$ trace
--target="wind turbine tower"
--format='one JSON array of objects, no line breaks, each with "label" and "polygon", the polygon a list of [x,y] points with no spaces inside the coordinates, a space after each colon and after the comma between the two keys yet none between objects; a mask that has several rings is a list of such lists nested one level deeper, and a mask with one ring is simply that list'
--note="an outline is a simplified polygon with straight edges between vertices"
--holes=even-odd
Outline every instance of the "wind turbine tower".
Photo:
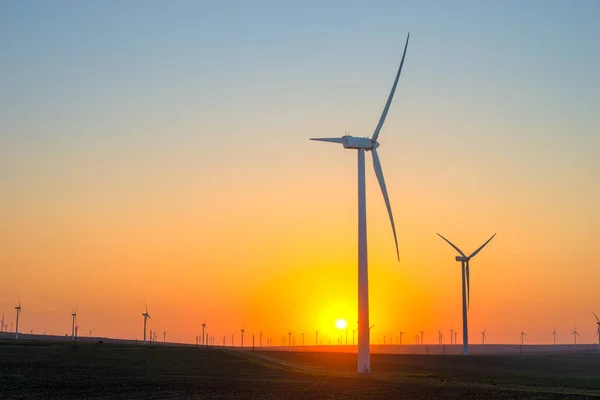
[{"label": "wind turbine tower", "polygon": [[528,335],[523,331],[523,330],[522,328],[521,335],[521,347],[525,346],[524,345],[524,337]]},{"label": "wind turbine tower", "polygon": [[77,310],[75,309],[76,310],[72,310],[72,315],[71,313],[72,319],[72,340],[75,341],[75,326],[76,322]]},{"label": "wind turbine tower", "polygon": [[485,330],[481,332],[482,336],[482,346],[486,345],[485,344],[485,340],[487,339],[486,334],[486,329],[483,329]]},{"label": "wind turbine tower", "polygon": [[289,332],[288,333],[288,347],[291,347],[292,343],[291,340],[291,336],[293,332],[291,331]]},{"label": "wind turbine tower", "polygon": [[243,343],[244,339],[245,329],[243,328],[239,331],[241,331],[241,347],[245,346],[244,345]]},{"label": "wind turbine tower", "polygon": [[399,332],[399,344],[402,345],[402,340],[404,332]]},{"label": "wind turbine tower", "polygon": [[146,334],[147,330],[146,329],[147,323],[147,319],[149,318],[151,319],[147,309],[147,302],[146,305],[146,311],[142,315],[144,319],[143,322],[144,327],[143,336],[143,343],[145,346],[146,342]]},{"label": "wind turbine tower", "polygon": [[2,315],[2,320],[0,322],[0,332],[4,332],[5,328],[4,321],[4,312]]},{"label": "wind turbine tower", "polygon": [[20,297],[18,306],[15,307],[16,313],[16,318],[15,335],[15,339],[18,339],[19,337],[19,316],[21,312],[21,306]]},{"label": "wind turbine tower", "polygon": [[463,354],[468,356],[468,324],[467,315],[470,303],[470,283],[469,264],[470,260],[482,250],[495,236],[495,234],[476,250],[471,255],[467,256],[456,246],[447,239],[438,233],[439,236],[456,250],[461,255],[455,257],[456,261],[461,262],[462,270],[462,297],[463,319]]},{"label": "wind turbine tower", "polygon": [[553,337],[553,344],[556,345],[556,338],[557,332],[556,334],[556,329],[555,327],[552,333]]},{"label": "wind turbine tower", "polygon": [[204,338],[205,334],[206,322],[204,318],[204,322],[202,324],[202,344],[208,344],[204,342],[206,341],[205,340]]},{"label": "wind turbine tower", "polygon": [[369,351],[370,343],[369,320],[368,264],[367,250],[366,203],[365,162],[365,152],[371,151],[374,169],[385,201],[393,232],[398,260],[399,255],[396,232],[390,203],[379,157],[377,151],[379,144],[377,140],[389,110],[401,72],[405,57],[409,39],[408,35],[399,67],[390,93],[378,123],[371,138],[363,137],[355,137],[347,135],[340,138],[312,138],[311,140],[342,144],[345,149],[357,150],[358,156],[358,288],[358,372],[370,373],[370,355]]},{"label": "wind turbine tower", "polygon": [[316,337],[315,335],[315,346],[318,346],[318,336],[319,330],[316,330],[315,333]]}]

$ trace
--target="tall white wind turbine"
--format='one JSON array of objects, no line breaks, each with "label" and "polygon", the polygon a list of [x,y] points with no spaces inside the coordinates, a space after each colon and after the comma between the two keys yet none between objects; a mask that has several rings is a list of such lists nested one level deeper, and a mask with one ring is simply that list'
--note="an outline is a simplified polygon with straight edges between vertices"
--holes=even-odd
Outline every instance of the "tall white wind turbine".
[{"label": "tall white wind turbine", "polygon": [[312,140],[342,144],[345,149],[358,150],[358,372],[370,372],[370,356],[369,351],[370,343],[369,320],[368,272],[367,242],[366,211],[365,164],[365,151],[371,151],[373,159],[373,166],[385,201],[393,232],[398,260],[399,260],[399,253],[394,220],[380,161],[377,151],[379,144],[377,140],[391,105],[404,62],[410,34],[408,34],[401,61],[388,99],[376,128],[371,138],[363,137],[344,136],[340,138],[310,138]]},{"label": "tall white wind turbine", "polygon": [[76,322],[77,310],[75,309],[76,310],[72,310],[72,315],[71,313],[72,319],[72,340],[75,341],[75,328]]},{"label": "tall white wind turbine", "polygon": [[146,305],[146,311],[142,315],[144,318],[143,323],[144,323],[143,342],[145,345],[146,343],[146,333],[147,319],[149,318],[151,319],[147,309],[147,302]]},{"label": "tall white wind turbine", "polygon": [[456,250],[461,255],[455,257],[456,261],[461,262],[462,270],[462,297],[463,319],[463,354],[468,356],[468,317],[467,315],[470,303],[470,282],[469,265],[470,259],[479,253],[495,236],[495,234],[476,250],[471,255],[467,256],[456,246],[447,239],[438,233],[439,236]]},{"label": "tall white wind turbine", "polygon": [[16,320],[15,335],[15,339],[18,339],[19,337],[19,316],[21,312],[21,307],[20,296],[19,298],[19,302],[18,306],[15,307],[16,313]]}]

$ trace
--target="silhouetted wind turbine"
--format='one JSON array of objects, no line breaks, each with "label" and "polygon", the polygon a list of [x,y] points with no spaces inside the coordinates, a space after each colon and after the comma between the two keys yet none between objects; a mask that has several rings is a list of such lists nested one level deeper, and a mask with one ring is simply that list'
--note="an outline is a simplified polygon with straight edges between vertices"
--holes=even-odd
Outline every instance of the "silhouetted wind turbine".
[{"label": "silhouetted wind turbine", "polygon": [[450,330],[450,334],[451,344],[453,344],[454,332],[453,328],[451,329]]},{"label": "silhouetted wind turbine", "polygon": [[404,332],[399,332],[399,344],[402,345],[402,340]]},{"label": "silhouetted wind turbine", "polygon": [[377,140],[384,123],[392,101],[401,72],[405,57],[409,38],[408,34],[400,66],[397,72],[393,86],[377,126],[371,138],[354,137],[346,135],[340,138],[312,138],[312,140],[342,144],[345,149],[353,149],[358,151],[358,276],[358,284],[359,288],[358,295],[358,318],[359,322],[358,339],[358,372],[370,372],[370,362],[369,345],[370,341],[369,326],[368,271],[367,244],[366,211],[365,164],[365,151],[372,151],[374,169],[385,201],[393,232],[398,260],[399,254],[396,232],[390,203],[379,157],[377,151],[379,144]]},{"label": "silhouetted wind turbine", "polygon": [[146,305],[146,311],[142,315],[144,318],[143,322],[144,326],[143,339],[143,343],[146,344],[146,333],[147,319],[149,318],[151,319],[147,309],[147,302]]},{"label": "silhouetted wind turbine", "polygon": [[243,344],[244,335],[245,333],[245,329],[243,328],[240,330],[241,334],[241,347],[245,346]]},{"label": "silhouetted wind turbine", "polygon": [[524,336],[528,336],[527,335],[523,330],[522,328],[521,335],[521,346],[525,345],[524,344]]},{"label": "silhouetted wind turbine", "polygon": [[289,332],[288,333],[288,347],[291,347],[292,342],[291,340],[291,336],[293,332],[291,331]]},{"label": "silhouetted wind turbine", "polygon": [[316,330],[315,333],[316,334],[315,339],[315,346],[318,346],[318,336],[319,330]]},{"label": "silhouetted wind turbine", "polygon": [[481,332],[482,336],[482,346],[486,345],[485,344],[486,336],[486,329],[483,329],[485,330]]},{"label": "silhouetted wind turbine", "polygon": [[580,334],[577,332],[577,328],[576,326],[574,330],[571,334],[574,336],[574,344],[576,347],[577,343],[577,336]]},{"label": "silhouetted wind turbine", "polygon": [[424,331],[422,330],[418,331],[420,332],[420,336],[421,344],[424,344]]},{"label": "silhouetted wind turbine", "polygon": [[72,340],[75,341],[75,327],[76,321],[77,309],[73,310],[72,311],[72,315],[71,313],[72,319]]},{"label": "silhouetted wind turbine", "polygon": [[16,322],[15,335],[15,339],[18,339],[19,337],[19,316],[21,312],[21,308],[20,295],[19,297],[19,302],[18,306],[15,307],[16,313]]},{"label": "silhouetted wind turbine", "polygon": [[438,233],[439,236],[456,250],[461,255],[456,257],[456,261],[461,262],[462,270],[462,297],[463,319],[463,354],[468,356],[468,326],[467,315],[470,302],[470,285],[469,260],[479,253],[495,236],[495,234],[476,250],[471,255],[467,256],[456,246],[447,239]]},{"label": "silhouetted wind turbine", "polygon": [[555,327],[552,333],[553,335],[553,343],[555,346],[556,342],[556,338],[557,332],[556,334],[556,329]]},{"label": "silhouetted wind turbine", "polygon": [[598,343],[600,346],[600,320],[596,314],[592,311],[592,312],[595,317],[597,321],[597,329]]},{"label": "silhouetted wind turbine", "polygon": [[[207,325],[206,326],[206,321],[204,317],[204,321],[201,326],[202,326],[202,344],[205,344],[204,340],[205,329]],[[206,345],[208,344],[207,342]]]}]

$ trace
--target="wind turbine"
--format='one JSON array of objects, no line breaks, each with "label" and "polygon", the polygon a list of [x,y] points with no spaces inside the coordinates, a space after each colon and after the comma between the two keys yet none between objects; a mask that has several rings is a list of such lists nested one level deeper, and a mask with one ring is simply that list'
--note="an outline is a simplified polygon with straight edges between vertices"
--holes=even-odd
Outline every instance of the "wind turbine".
[{"label": "wind turbine", "polygon": [[241,334],[241,347],[243,347],[243,342],[245,331],[245,329],[243,328],[240,330]]},{"label": "wind turbine", "polygon": [[485,330],[481,332],[482,336],[482,346],[486,345],[485,344],[485,340],[487,339],[486,334],[486,329],[483,329]]},{"label": "wind turbine", "polygon": [[0,332],[3,332],[5,327],[4,322],[4,312],[2,315],[2,320],[0,322]]},{"label": "wind turbine", "polygon": [[315,346],[318,346],[318,336],[319,330],[315,330],[316,337],[315,342]]},{"label": "wind turbine", "polygon": [[592,312],[595,317],[597,321],[597,329],[598,343],[600,346],[600,320],[596,314],[592,311]]},{"label": "wind turbine", "polygon": [[144,346],[146,343],[146,331],[147,319],[149,318],[151,319],[147,309],[147,302],[146,305],[146,311],[142,315],[144,318],[143,323],[144,323],[143,342]]},{"label": "wind turbine", "polygon": [[450,330],[450,335],[451,343],[449,344],[453,344],[454,332],[453,328],[451,329]]},{"label": "wind turbine", "polygon": [[370,357],[369,348],[370,344],[369,321],[368,272],[366,213],[365,163],[365,151],[372,151],[373,166],[385,201],[393,232],[398,260],[399,260],[399,253],[396,232],[390,203],[380,161],[377,151],[379,144],[377,140],[386,118],[391,104],[401,72],[405,57],[409,39],[408,35],[399,67],[390,93],[376,128],[371,138],[354,137],[347,135],[340,138],[312,138],[312,140],[342,144],[345,149],[358,150],[358,319],[359,323],[358,332],[358,372],[370,372]]},{"label": "wind turbine", "polygon": [[580,334],[577,332],[577,328],[576,326],[574,330],[571,334],[574,336],[574,344],[576,347],[577,343],[577,336]]},{"label": "wind turbine", "polygon": [[207,325],[206,324],[205,318],[204,317],[204,322],[202,324],[202,344],[205,344],[204,333],[205,329]]},{"label": "wind turbine", "polygon": [[16,313],[16,320],[15,335],[15,339],[18,339],[19,337],[19,316],[21,312],[21,307],[20,296],[19,298],[19,302],[18,306],[15,307]]},{"label": "wind turbine", "polygon": [[73,310],[72,311],[72,315],[71,313],[72,319],[72,340],[75,341],[75,328],[77,312],[77,309]]},{"label": "wind turbine", "polygon": [[438,329],[438,344],[440,344],[441,346],[442,342],[442,334],[440,329]]},{"label": "wind turbine", "polygon": [[521,335],[521,347],[523,347],[524,343],[524,336],[528,336],[527,335],[523,330],[522,328]]},{"label": "wind turbine", "polygon": [[424,342],[424,331],[422,330],[418,331],[420,332],[420,339],[422,345]]},{"label": "wind turbine", "polygon": [[399,344],[402,345],[402,340],[404,332],[399,332]]},{"label": "wind turbine", "polygon": [[166,336],[167,332],[166,329],[163,333],[163,343],[166,343]]},{"label": "wind turbine", "polygon": [[291,331],[289,332],[288,333],[288,347],[291,347],[292,343],[291,338],[291,336],[293,332]]},{"label": "wind turbine", "polygon": [[556,345],[556,338],[557,332],[556,334],[556,329],[555,327],[552,333],[553,335],[553,344]]},{"label": "wind turbine", "polygon": [[476,250],[471,255],[467,256],[456,246],[447,239],[438,233],[439,236],[456,250],[461,255],[456,257],[456,261],[461,262],[462,270],[462,297],[463,319],[463,354],[468,356],[468,324],[467,315],[470,302],[470,294],[469,261],[483,249],[495,236],[495,234]]}]

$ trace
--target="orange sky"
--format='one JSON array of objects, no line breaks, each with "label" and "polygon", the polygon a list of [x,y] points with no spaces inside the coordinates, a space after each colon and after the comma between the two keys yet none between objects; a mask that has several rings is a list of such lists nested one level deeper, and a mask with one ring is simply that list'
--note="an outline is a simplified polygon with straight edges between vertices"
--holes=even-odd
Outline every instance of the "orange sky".
[{"label": "orange sky", "polygon": [[490,342],[518,343],[522,327],[531,343],[550,343],[554,327],[561,343],[572,343],[568,334],[577,325],[581,342],[593,343],[596,328],[591,309],[600,314],[600,212],[598,109],[600,101],[597,4],[556,4],[546,8],[490,2],[475,7],[395,3],[380,5],[272,7],[239,4],[234,13],[222,2],[185,4],[140,7],[130,4],[87,3],[65,9],[55,4],[32,8],[15,1],[0,16],[0,49],[7,55],[0,63],[0,309],[9,326],[20,294],[23,305],[21,330],[62,334],[70,332],[71,310],[78,307],[81,333],[141,339],[145,301],[152,316],[148,329],[167,330],[169,340],[194,342],[204,318],[219,342],[244,326],[250,335],[262,329],[276,344],[288,331],[307,332],[309,344],[318,328],[324,343],[336,334],[335,319],[357,320],[357,230],[356,153],[337,146],[309,141],[309,137],[371,136],[389,92],[408,29],[412,36],[395,98],[379,139],[379,152],[397,227],[401,261],[397,263],[386,209],[367,154],[367,212],[372,343],[403,330],[409,343],[422,328],[427,342],[437,343],[437,329],[461,329],[461,271],[452,249],[436,235],[438,231],[469,253],[497,231],[497,236],[471,263],[471,342],[478,342],[485,327]]}]

